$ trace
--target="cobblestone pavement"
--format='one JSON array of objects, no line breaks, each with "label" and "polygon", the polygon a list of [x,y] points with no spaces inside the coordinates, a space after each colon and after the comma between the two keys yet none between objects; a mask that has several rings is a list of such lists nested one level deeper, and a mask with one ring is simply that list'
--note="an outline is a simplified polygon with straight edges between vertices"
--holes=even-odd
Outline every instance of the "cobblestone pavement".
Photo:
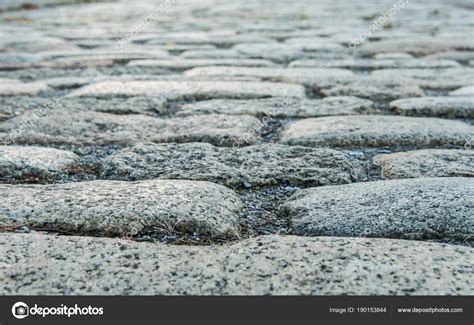
[{"label": "cobblestone pavement", "polygon": [[471,0],[439,1],[238,1],[211,0],[121,1],[8,0],[0,3],[0,261],[1,294],[474,294],[474,199],[474,39],[474,6]]}]

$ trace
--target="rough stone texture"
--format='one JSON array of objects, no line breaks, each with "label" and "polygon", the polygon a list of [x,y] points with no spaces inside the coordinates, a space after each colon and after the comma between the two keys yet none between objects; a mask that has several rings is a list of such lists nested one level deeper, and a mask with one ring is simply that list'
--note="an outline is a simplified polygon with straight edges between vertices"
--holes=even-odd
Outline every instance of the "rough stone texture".
[{"label": "rough stone texture", "polygon": [[417,55],[423,55],[452,50],[474,50],[474,41],[471,40],[467,41],[462,39],[440,38],[433,38],[428,37],[424,38],[408,38],[392,40],[383,40],[376,42],[372,42],[364,44],[360,52],[367,53],[395,52],[401,49],[406,52]]},{"label": "rough stone texture", "polygon": [[160,35],[154,35],[149,37],[145,36],[140,39],[148,39],[147,44],[164,44],[168,43],[185,44],[209,44],[219,46],[229,46],[240,43],[271,43],[276,41],[269,38],[252,35],[237,35],[232,32],[217,33],[201,32],[191,32],[187,32],[179,33],[181,32],[172,33],[172,32]]},{"label": "rough stone texture", "polygon": [[[250,116],[211,115],[186,117],[171,119],[164,119],[141,115],[117,115],[105,113],[56,109],[40,118],[34,118],[34,112],[28,112],[0,124],[0,132],[18,134],[14,139],[15,143],[31,144],[35,143],[52,144],[127,144],[147,141],[154,142],[207,142],[218,145],[231,146],[234,138],[243,139],[243,144],[251,144],[256,142],[256,132],[248,132],[257,125],[258,120]],[[13,130],[24,130],[18,133]],[[25,129],[24,125],[32,125]]]},{"label": "rough stone texture", "polygon": [[362,76],[348,82],[342,83],[337,83],[327,88],[318,90],[325,96],[355,96],[372,99],[387,100],[408,97],[423,96],[424,94],[423,90],[419,88],[419,86],[408,80],[399,81],[388,78],[383,78]]},{"label": "rough stone texture", "polygon": [[303,189],[299,191],[288,200],[281,208],[282,217],[290,218],[292,233],[303,236],[346,236],[355,237],[360,236],[389,238],[422,239],[434,239],[444,241],[465,241],[469,242],[474,240],[474,221],[472,197],[474,196],[474,179],[457,177],[455,178],[422,178],[371,182]]},{"label": "rough stone texture", "polygon": [[140,60],[132,61],[127,65],[132,66],[151,66],[163,68],[174,69],[190,69],[195,67],[204,66],[237,66],[260,67],[271,66],[276,65],[270,61],[266,60],[238,59],[221,59],[217,60],[189,59],[175,59],[173,60]]},{"label": "rough stone texture", "polygon": [[424,58],[431,59],[442,59],[455,60],[461,62],[466,62],[474,59],[474,51],[446,51],[444,52],[438,52],[427,56]]},{"label": "rough stone texture", "polygon": [[323,57],[330,58],[345,58],[348,54],[348,50],[341,45],[334,42],[330,42],[316,43],[307,41],[303,44],[281,43],[255,44],[237,44],[232,49],[247,57],[257,59],[265,59],[281,63],[288,63],[288,62],[303,58],[319,58]]},{"label": "rough stone texture", "polygon": [[96,181],[49,185],[0,185],[0,226],[11,228],[22,226],[33,228],[46,228],[81,235],[117,236],[132,235],[143,233],[162,233],[171,234],[182,233],[208,237],[214,239],[236,238],[239,234],[238,213],[242,203],[234,192],[223,186],[211,183],[181,180],[148,180],[139,182]]},{"label": "rough stone texture", "polygon": [[229,76],[258,77],[265,80],[295,83],[299,83],[311,86],[315,84],[320,84],[335,83],[339,81],[353,80],[354,76],[353,72],[349,70],[339,69],[320,69],[298,68],[287,69],[281,68],[259,68],[237,67],[202,67],[192,69],[185,72],[184,75],[189,77],[198,76]]},{"label": "rough stone texture", "polygon": [[474,118],[474,98],[464,97],[426,97],[401,99],[391,102],[390,107],[393,111],[400,115],[417,116],[429,116],[455,118]]},{"label": "rough stone texture", "polygon": [[5,78],[0,78],[0,84],[17,84],[21,83],[21,81],[17,79]]},{"label": "rough stone texture", "polygon": [[470,97],[474,96],[474,86],[465,86],[467,87],[463,87],[450,92],[449,95],[452,96],[470,96]]},{"label": "rough stone texture", "polygon": [[78,162],[79,156],[71,152],[67,151],[50,148],[32,147],[8,146],[0,146],[0,177],[17,178],[21,178],[34,176],[39,177],[44,177],[51,176],[57,173],[65,172],[73,165]]},{"label": "rough stone texture", "polygon": [[414,58],[413,57],[413,55],[407,53],[401,52],[394,52],[390,53],[378,53],[374,55],[374,59],[381,60],[387,60],[385,59],[391,60],[410,59]]},{"label": "rough stone texture", "polygon": [[220,148],[207,144],[190,143],[188,144],[139,144],[131,148],[127,148],[104,159],[101,164],[101,177],[127,180],[148,179],[153,178],[206,180],[234,187],[245,187],[282,184],[294,184],[319,185],[348,183],[354,181],[358,178],[358,167],[351,162],[347,154],[335,150],[323,148],[317,149],[295,146],[291,147],[277,144],[268,144],[252,146],[241,148]]},{"label": "rough stone texture", "polygon": [[467,177],[474,177],[474,152],[470,150],[425,149],[427,150],[419,150],[378,155],[374,157],[374,163],[382,167],[384,176],[390,179],[399,178],[434,177],[452,177],[456,176]]},{"label": "rough stone texture", "polygon": [[463,67],[461,68],[431,69],[385,69],[372,71],[371,73],[372,77],[396,80],[402,80],[399,82],[410,82],[427,89],[453,89],[474,84],[474,68],[469,68]]},{"label": "rough stone texture", "polygon": [[337,116],[305,119],[288,124],[283,131],[280,141],[287,144],[296,145],[350,147],[361,146],[370,147],[393,146],[412,146],[441,144],[464,145],[466,141],[474,136],[474,127],[462,122],[431,118],[406,117],[402,116],[377,116],[373,115],[363,116]]},{"label": "rough stone texture", "polygon": [[243,99],[268,97],[275,96],[281,96],[304,97],[304,88],[300,86],[279,83],[243,82],[193,82],[185,81],[181,82],[173,81],[133,81],[129,82],[104,82],[85,86],[77,90],[70,93],[69,96],[81,96],[102,97],[148,95],[160,97],[164,97],[171,100],[196,99],[223,98],[239,98]]},{"label": "rough stone texture", "polygon": [[372,101],[354,97],[342,96],[340,97],[331,97],[315,100],[291,98],[277,98],[250,100],[217,100],[203,101],[190,104],[182,105],[177,114],[180,115],[188,115],[211,114],[216,113],[221,114],[240,115],[245,114],[259,116],[267,116],[268,118],[285,117],[309,117],[341,115],[366,114],[376,112]]},{"label": "rough stone texture", "polygon": [[44,83],[39,82],[31,83],[23,83],[13,82],[11,83],[0,83],[0,96],[10,96],[25,95],[32,96],[36,95],[42,91],[48,90],[48,86]]},{"label": "rough stone texture", "polygon": [[[136,96],[125,98],[118,97],[107,99],[89,97],[76,97],[60,98],[51,106],[56,110],[77,111],[75,110],[93,111],[116,114],[141,114],[154,115],[159,114],[163,115],[168,114],[172,111],[168,106],[167,100],[163,98],[150,96]],[[12,96],[8,97],[0,98],[0,112],[4,113],[7,117],[12,117],[33,109],[40,108],[49,102],[47,98],[24,96]]]},{"label": "rough stone texture", "polygon": [[291,62],[289,66],[294,67],[328,68],[372,69],[401,68],[437,68],[460,67],[460,64],[452,60],[438,60],[416,59],[380,59],[376,60],[370,59],[347,59],[345,60],[324,61],[320,60],[299,60]]},{"label": "rough stone texture", "polygon": [[[128,197],[116,197],[104,188],[103,204],[93,207],[81,216],[91,216],[87,234],[65,214],[57,214],[83,235],[105,236],[105,230],[95,216],[97,209],[108,209],[105,217],[115,216],[130,233],[137,251],[144,250],[143,262],[123,253],[125,240],[112,242],[122,244],[120,251],[96,244],[100,238],[89,238],[93,246],[60,247],[46,260],[47,248],[39,251],[34,259],[0,254],[11,261],[5,291],[21,288],[26,295],[39,290],[64,293],[203,293],[422,294],[472,294],[472,251],[405,241],[387,247],[389,241],[354,239],[296,238],[284,243],[255,237],[271,234],[289,234],[290,219],[278,216],[278,207],[299,189],[323,185],[320,190],[339,184],[372,182],[389,178],[387,170],[400,175],[472,176],[473,119],[471,97],[474,83],[474,51],[472,35],[474,8],[471,0],[441,1],[411,1],[383,24],[372,25],[393,6],[382,1],[287,0],[223,1],[174,1],[161,13],[159,1],[134,0],[0,0],[0,145],[40,145],[22,159],[15,159],[0,179],[12,193],[32,183],[49,185],[33,187],[43,190],[53,187],[86,187],[92,181],[124,180],[123,187],[138,204],[147,205],[134,181],[172,178],[190,182],[209,181],[235,189],[242,206],[221,215],[219,207],[198,207],[199,195],[189,192],[188,206],[193,218],[203,216],[228,223],[233,235],[218,236],[184,231],[169,220],[156,227],[130,229],[142,215],[125,214],[128,210],[107,205]],[[0,237],[10,232],[28,233],[22,253],[26,255],[40,232],[47,241],[62,240],[53,236],[71,234],[66,229],[15,227],[0,227]],[[32,170],[27,163],[55,165],[63,160],[54,155],[36,153],[50,147],[77,154],[72,166],[24,176]],[[245,240],[238,248],[246,255],[229,261],[232,248],[219,246],[226,239]],[[17,200],[14,209],[30,214],[43,201],[39,196],[35,204]],[[59,200],[60,206],[76,212],[80,193],[69,203]],[[429,224],[444,230],[446,215],[436,215]],[[467,246],[473,238],[451,239],[451,231],[443,240]],[[204,202],[229,201],[209,192]],[[186,245],[182,248],[148,244],[144,241]],[[40,109],[52,99],[58,99],[46,113]],[[153,258],[164,249],[174,258]],[[437,209],[452,205],[448,194]],[[424,195],[416,192],[421,187],[408,189],[415,199]],[[0,155],[0,161],[12,158],[10,153]],[[450,186],[432,197],[444,196]],[[377,166],[380,159],[392,168]],[[213,246],[192,248],[193,243]],[[406,272],[396,268],[400,265],[409,267]],[[266,247],[262,260],[257,256]],[[42,214],[52,220],[55,214]],[[192,253],[200,259],[196,265]]]},{"label": "rough stone texture", "polygon": [[0,255],[0,275],[4,280],[0,289],[1,295],[230,295],[390,295],[473,295],[472,264],[474,249],[460,246],[386,239],[363,239],[327,237],[307,238],[292,236],[266,236],[250,239],[230,246],[214,247],[171,246],[159,244],[125,242],[118,245],[118,240],[93,238],[12,234],[0,234],[0,246],[5,253]]}]

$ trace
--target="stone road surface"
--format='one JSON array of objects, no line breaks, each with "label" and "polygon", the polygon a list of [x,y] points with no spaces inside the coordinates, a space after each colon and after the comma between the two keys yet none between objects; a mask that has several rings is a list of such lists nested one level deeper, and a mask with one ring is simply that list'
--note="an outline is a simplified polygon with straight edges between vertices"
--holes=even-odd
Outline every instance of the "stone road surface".
[{"label": "stone road surface", "polygon": [[317,294],[474,294],[474,45],[473,36],[474,6],[471,0],[437,1],[276,1],[172,0],[156,1],[6,0],[0,6],[0,294]]}]

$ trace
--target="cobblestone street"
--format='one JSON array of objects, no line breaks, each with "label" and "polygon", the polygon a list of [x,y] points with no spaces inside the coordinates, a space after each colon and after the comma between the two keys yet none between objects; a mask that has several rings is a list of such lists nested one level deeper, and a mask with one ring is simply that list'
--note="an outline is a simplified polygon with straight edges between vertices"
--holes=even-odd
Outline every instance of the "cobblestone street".
[{"label": "cobblestone street", "polygon": [[289,295],[474,295],[474,4],[471,0],[423,1],[254,0],[250,1],[199,0],[128,1],[66,0],[17,1],[2,0],[0,10],[0,295]]}]

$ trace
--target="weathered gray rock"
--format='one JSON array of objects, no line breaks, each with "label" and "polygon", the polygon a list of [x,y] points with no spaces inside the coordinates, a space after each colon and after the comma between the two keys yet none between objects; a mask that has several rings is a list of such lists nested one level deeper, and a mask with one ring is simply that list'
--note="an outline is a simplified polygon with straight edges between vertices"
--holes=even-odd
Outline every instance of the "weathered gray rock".
[{"label": "weathered gray rock", "polygon": [[266,80],[293,83],[298,83],[310,86],[330,84],[354,79],[353,71],[341,69],[320,69],[298,68],[291,68],[293,69],[266,67],[260,68],[238,67],[202,67],[189,70],[183,74],[188,77],[203,76],[229,76],[252,77],[257,77]]},{"label": "weathered gray rock", "polygon": [[0,246],[4,254],[0,254],[0,274],[3,278],[0,294],[5,295],[222,295],[393,295],[473,295],[473,280],[472,261],[474,257],[474,249],[461,246],[387,239],[361,239],[326,237],[312,238],[292,236],[264,236],[251,239],[229,246],[173,246],[162,244],[140,243],[85,237],[30,235],[8,233],[0,235]]},{"label": "weathered gray rock", "polygon": [[352,163],[347,155],[339,151],[323,148],[293,147],[275,144],[268,144],[251,146],[240,148],[219,148],[208,144],[191,143],[187,144],[139,144],[133,147],[124,149],[104,159],[101,164],[101,178],[107,178],[127,180],[148,179],[152,178],[205,180],[233,187],[244,187],[282,184],[292,184],[319,185],[349,183],[358,179],[360,171],[358,166]]},{"label": "weathered gray rock", "polygon": [[461,39],[443,38],[425,37],[423,38],[414,37],[409,38],[386,40],[366,43],[361,47],[360,52],[365,53],[378,53],[395,52],[401,49],[405,52],[417,55],[425,55],[440,52],[454,50],[474,50],[474,42],[471,40]]},{"label": "weathered gray rock", "polygon": [[0,177],[17,178],[29,177],[33,176],[38,177],[46,177],[51,176],[57,173],[66,172],[73,165],[78,162],[79,156],[71,152],[67,151],[50,148],[11,146],[0,146]]},{"label": "weathered gray rock", "polygon": [[[126,98],[116,97],[105,99],[90,97],[63,97],[57,100],[54,104],[54,110],[67,110],[74,111],[78,110],[89,111],[94,111],[115,114],[144,114],[156,116],[158,114],[169,114],[174,111],[167,104],[167,100],[163,98],[150,96],[136,96]],[[10,117],[20,114],[30,110],[39,108],[48,103],[48,98],[25,96],[12,96],[0,98],[0,112],[3,112]]]},{"label": "weathered gray rock", "polygon": [[[374,55],[374,59],[380,60],[382,59],[386,60],[385,59],[391,60],[393,59],[395,60],[406,59],[410,59],[414,58],[413,55],[407,53],[401,52],[393,52],[391,53],[378,53]],[[451,58],[446,58],[449,59]]]},{"label": "weathered gray rock", "polygon": [[246,34],[239,34],[223,32],[224,33],[216,32],[194,32],[171,32],[158,35],[153,35],[150,37],[144,36],[142,39],[148,38],[147,44],[164,44],[168,43],[185,44],[209,44],[219,46],[230,46],[236,44],[243,43],[247,44],[258,43],[270,44],[276,42],[273,40],[262,36]]},{"label": "weathered gray rock", "polygon": [[129,82],[103,82],[86,86],[70,93],[68,96],[112,97],[117,96],[138,96],[136,95],[162,97],[172,100],[197,99],[229,98],[242,99],[258,98],[276,96],[305,97],[304,88],[298,85],[294,85],[279,83],[257,82],[213,82],[197,81],[193,82],[187,81],[131,81]]},{"label": "weathered gray rock", "polygon": [[[180,54],[180,58],[193,59],[207,59],[205,60],[214,59],[246,59],[246,56],[239,53],[239,52],[232,49],[196,49],[192,50],[188,50]],[[271,62],[271,61],[264,60],[264,61]],[[212,63],[208,65],[213,65]]]},{"label": "weathered gray rock", "polygon": [[34,96],[42,91],[46,91],[48,88],[47,84],[41,82],[25,83],[11,82],[13,83],[0,83],[0,96],[14,96],[21,95]]},{"label": "weathered gray rock", "polygon": [[248,44],[237,44],[231,49],[238,51],[240,54],[250,58],[265,59],[277,62],[284,63],[304,58],[320,58],[322,54],[327,54],[329,58],[333,58],[344,57],[348,55],[348,49],[341,45],[334,42],[330,42],[316,43],[307,41],[303,43],[298,44],[286,43]]},{"label": "weathered gray rock", "polygon": [[435,97],[429,97],[411,98],[395,100],[390,103],[390,108],[398,114],[412,116],[428,116],[454,118],[474,118],[474,98],[464,97],[444,97],[439,96]]},{"label": "weathered gray rock", "polygon": [[474,179],[469,178],[453,177],[455,178],[422,178],[359,183],[344,185],[304,189],[299,191],[281,206],[282,217],[289,218],[293,234],[305,236],[345,236],[356,237],[361,236],[391,238],[418,239],[434,239],[444,241],[459,241],[468,242],[474,240],[474,219],[472,198],[474,194]]},{"label": "weathered gray rock", "polygon": [[275,64],[270,61],[266,60],[250,59],[215,59],[211,60],[201,59],[174,59],[172,60],[138,60],[132,61],[127,64],[130,66],[151,66],[161,68],[181,70],[195,68],[193,67],[208,66],[237,66],[256,67],[275,66]]},{"label": "weathered gray rock", "polygon": [[33,112],[27,112],[17,117],[12,118],[0,124],[0,131],[14,135],[13,142],[27,144],[41,143],[52,144],[88,144],[92,145],[107,144],[128,144],[148,141],[153,142],[207,142],[218,145],[231,146],[234,138],[242,139],[242,145],[255,143],[260,128],[256,128],[257,132],[248,132],[254,129],[259,121],[254,117],[244,115],[240,116],[220,115],[193,116],[169,119],[164,119],[143,115],[119,115],[89,111],[77,110],[55,109],[44,116],[37,117]]},{"label": "weathered gray rock", "polygon": [[347,59],[343,60],[300,60],[294,61],[289,64],[289,67],[299,67],[322,68],[333,68],[356,69],[375,69],[398,68],[437,68],[460,67],[461,65],[457,62],[452,60],[418,59],[376,59],[378,60],[370,59]]},{"label": "weathered gray rock", "polygon": [[467,87],[463,87],[450,92],[449,95],[452,96],[467,96],[471,97],[471,101],[474,94],[474,86],[465,86]]},{"label": "weathered gray rock", "polygon": [[433,144],[439,144],[464,145],[466,141],[474,136],[474,127],[466,123],[442,119],[395,116],[369,115],[354,115],[352,116],[336,116],[305,119],[288,124],[283,131],[280,141],[287,144],[297,145],[349,147],[362,146],[369,147],[392,146],[413,146]]},{"label": "weathered gray rock", "polygon": [[425,57],[425,58],[430,59],[443,59],[454,60],[462,62],[466,62],[474,59],[474,51],[443,51],[445,52],[440,52],[431,54]]},{"label": "weathered gray rock", "polygon": [[114,47],[108,48],[99,48],[74,51],[52,51],[42,52],[41,55],[43,59],[51,62],[60,61],[66,62],[70,60],[73,62],[75,61],[88,60],[105,61],[126,60],[124,61],[143,59],[168,59],[173,58],[164,50],[160,49],[144,48],[131,46],[124,49],[118,49]]},{"label": "weathered gray rock", "polygon": [[3,84],[17,84],[21,83],[21,80],[9,78],[0,78],[0,85]]},{"label": "weathered gray rock", "polygon": [[381,78],[369,76],[360,76],[350,81],[346,82],[336,83],[326,89],[323,85],[317,85],[324,88],[318,90],[325,96],[354,96],[372,99],[387,100],[408,97],[424,96],[423,90],[415,83],[408,80],[394,80],[390,78]]},{"label": "weathered gray rock", "polygon": [[33,62],[6,63],[0,64],[0,68],[7,69],[15,69],[38,68],[68,69],[75,68],[89,68],[106,67],[110,67],[114,65],[114,61],[113,60],[98,58],[93,58],[86,56],[85,57],[71,58],[63,58],[52,60]]},{"label": "weathered gray rock", "polygon": [[30,228],[45,228],[80,235],[121,236],[147,233],[160,234],[191,234],[212,239],[235,239],[239,234],[238,213],[241,207],[241,202],[234,192],[223,186],[212,183],[180,180],[149,180],[140,182],[94,181],[48,185],[0,185],[0,226],[12,228],[25,225]]},{"label": "weathered gray rock", "polygon": [[371,74],[373,77],[380,78],[391,79],[395,81],[413,83],[421,87],[429,89],[441,90],[448,89],[453,89],[474,84],[474,68],[461,67],[463,68],[428,69],[385,69],[372,71]]},{"label": "weathered gray rock", "polygon": [[221,114],[240,115],[245,114],[259,116],[267,116],[267,118],[284,117],[310,117],[340,115],[366,114],[375,112],[374,104],[369,100],[353,97],[329,97],[313,100],[309,99],[287,98],[274,98],[250,100],[218,100],[202,101],[194,103],[182,105],[176,115],[187,115],[210,114],[216,113]]},{"label": "weathered gray rock", "polygon": [[457,176],[474,177],[474,152],[471,150],[427,149],[425,150],[419,150],[377,155],[374,159],[374,163],[382,167],[384,176],[391,179],[396,178],[436,177],[452,177]]},{"label": "weathered gray rock", "polygon": [[[6,34],[2,34],[2,38],[0,41],[0,48],[13,48],[19,52],[27,52],[36,54],[41,51],[47,51],[53,48],[60,50],[71,51],[79,50],[78,47],[62,39],[56,37],[52,37],[46,36],[39,34],[32,33],[23,31],[24,35],[16,33],[11,35]],[[31,42],[33,38],[35,41]]]}]

